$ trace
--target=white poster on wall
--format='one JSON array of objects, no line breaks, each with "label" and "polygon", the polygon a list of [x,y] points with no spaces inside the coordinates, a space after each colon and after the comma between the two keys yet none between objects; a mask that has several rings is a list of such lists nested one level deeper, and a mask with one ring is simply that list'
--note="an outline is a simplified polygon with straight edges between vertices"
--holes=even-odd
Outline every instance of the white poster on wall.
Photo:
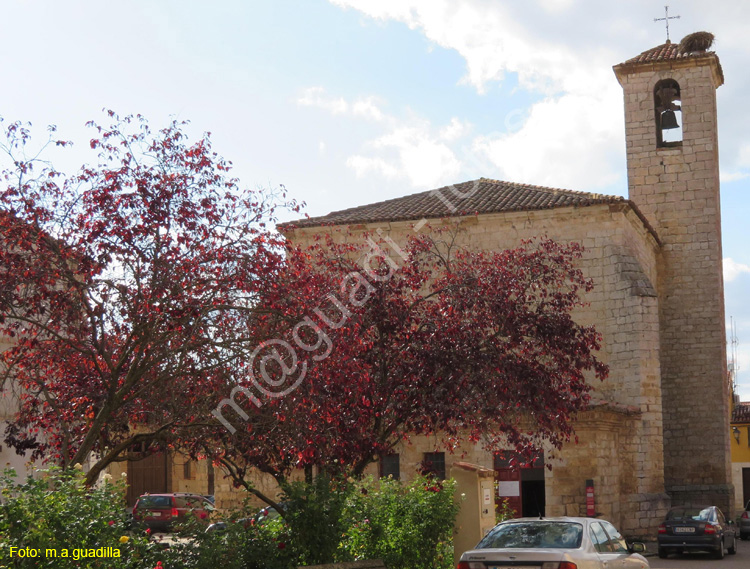
[{"label": "white poster on wall", "polygon": [[503,497],[516,497],[520,496],[520,481],[499,481],[498,484],[498,496]]}]

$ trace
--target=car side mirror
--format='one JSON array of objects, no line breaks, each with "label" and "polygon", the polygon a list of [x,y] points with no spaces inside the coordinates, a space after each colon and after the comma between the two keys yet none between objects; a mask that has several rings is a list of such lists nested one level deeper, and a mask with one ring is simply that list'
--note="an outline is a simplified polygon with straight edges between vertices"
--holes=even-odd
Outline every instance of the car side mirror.
[{"label": "car side mirror", "polygon": [[628,548],[631,553],[637,553],[641,554],[645,552],[646,551],[646,547],[644,543],[638,542],[634,542],[630,544]]}]

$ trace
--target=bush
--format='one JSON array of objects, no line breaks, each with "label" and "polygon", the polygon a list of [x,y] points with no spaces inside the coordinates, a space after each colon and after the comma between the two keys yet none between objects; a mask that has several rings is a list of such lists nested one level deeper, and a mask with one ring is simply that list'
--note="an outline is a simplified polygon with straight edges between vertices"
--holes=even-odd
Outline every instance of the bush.
[{"label": "bush", "polygon": [[383,559],[390,569],[451,569],[453,560],[452,536],[455,518],[460,507],[453,500],[455,481],[438,481],[424,477],[418,477],[408,485],[389,479],[382,479],[376,482],[369,478],[359,483],[351,496],[344,514],[351,524],[340,547],[355,559]]},{"label": "bush", "polygon": [[289,535],[299,555],[298,563],[302,565],[315,565],[347,560],[340,546],[342,539],[352,522],[345,514],[347,501],[352,492],[352,485],[343,479],[333,479],[322,473],[311,483],[295,482],[286,486],[283,498],[286,510],[285,519],[289,529]]},{"label": "bush", "polygon": [[[0,569],[36,567],[51,569],[67,569],[73,566],[86,569],[211,569],[218,567],[229,569],[293,569],[298,566],[364,559],[382,558],[390,569],[449,569],[452,561],[452,530],[458,507],[453,501],[454,483],[436,481],[421,477],[407,485],[391,480],[342,481],[320,476],[311,484],[293,483],[284,489],[285,516],[246,524],[230,523],[225,531],[205,532],[205,525],[193,519],[183,526],[168,550],[148,536],[147,532],[130,530],[124,499],[124,483],[107,481],[97,488],[86,488],[82,471],[50,469],[37,478],[16,484],[13,471],[6,471],[0,479],[2,502],[0,506]],[[36,557],[10,557],[10,547],[40,551]],[[112,553],[118,549],[120,557],[82,557],[81,551],[97,550]],[[246,510],[233,514],[235,519],[251,516]]]},{"label": "bush", "polygon": [[[83,470],[75,469],[64,471],[54,468],[38,472],[39,476],[20,484],[15,481],[16,473],[10,469],[4,471],[0,481],[2,500],[0,507],[0,567],[35,567],[67,569],[72,566],[84,568],[110,568],[114,569],[138,567],[141,562],[150,562],[154,548],[144,536],[130,536],[128,530],[128,517],[125,509],[123,481],[115,483],[105,480],[100,487],[89,489],[83,484]],[[113,554],[116,548],[121,557],[89,557],[90,551]],[[18,548],[37,555],[18,556],[17,549],[11,558],[11,548]]]}]

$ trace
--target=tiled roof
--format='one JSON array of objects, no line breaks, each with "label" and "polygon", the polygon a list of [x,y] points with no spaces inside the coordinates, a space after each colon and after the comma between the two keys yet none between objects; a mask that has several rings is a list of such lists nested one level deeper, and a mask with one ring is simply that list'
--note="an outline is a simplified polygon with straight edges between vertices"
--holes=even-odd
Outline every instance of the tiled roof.
[{"label": "tiled roof", "polygon": [[705,52],[684,53],[680,53],[678,44],[668,42],[643,52],[639,55],[624,62],[626,64],[676,60],[705,55]]},{"label": "tiled roof", "polygon": [[633,69],[633,67],[642,64],[654,64],[676,62],[680,62],[705,58],[710,58],[716,63],[719,84],[723,84],[724,80],[723,71],[721,65],[715,52],[711,51],[680,52],[680,43],[672,43],[668,42],[645,51],[637,56],[615,66],[614,69],[619,78],[619,72]]},{"label": "tiled roof", "polygon": [[750,423],[750,403],[738,403],[734,408],[732,414],[731,423]]},{"label": "tiled roof", "polygon": [[327,225],[345,225],[377,222],[434,219],[464,215],[484,214],[499,212],[538,210],[565,207],[581,207],[607,203],[628,203],[624,197],[581,192],[506,182],[484,178],[371,204],[333,212],[323,216],[305,219],[285,224],[283,226],[308,227]]}]

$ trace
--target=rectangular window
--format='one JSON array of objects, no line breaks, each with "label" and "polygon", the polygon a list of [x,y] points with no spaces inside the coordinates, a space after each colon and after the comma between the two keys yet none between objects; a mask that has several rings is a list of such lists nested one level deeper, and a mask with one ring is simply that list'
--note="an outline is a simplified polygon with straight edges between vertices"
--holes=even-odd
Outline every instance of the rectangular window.
[{"label": "rectangular window", "polygon": [[432,452],[430,453],[424,453],[423,465],[423,470],[425,473],[429,473],[441,480],[446,479],[446,473],[445,456],[444,452]]},{"label": "rectangular window", "polygon": [[380,477],[386,477],[390,476],[395,480],[400,480],[400,455],[397,453],[391,453],[389,454],[381,455],[379,463],[380,465]]},{"label": "rectangular window", "polygon": [[193,475],[192,460],[188,460],[184,463],[183,468],[183,477],[185,480],[189,480],[193,479],[194,473]]}]

